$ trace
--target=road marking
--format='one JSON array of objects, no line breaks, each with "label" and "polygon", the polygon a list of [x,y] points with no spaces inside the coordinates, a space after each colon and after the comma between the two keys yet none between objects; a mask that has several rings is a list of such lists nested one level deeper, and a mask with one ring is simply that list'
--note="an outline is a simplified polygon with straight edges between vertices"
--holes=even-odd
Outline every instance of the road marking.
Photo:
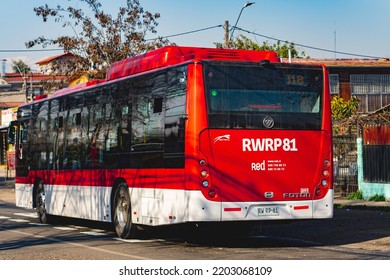
[{"label": "road marking", "polygon": [[79,232],[82,234],[94,236],[107,236],[107,235],[106,233],[98,232],[90,231],[86,231],[84,232]]},{"label": "road marking", "polygon": [[[138,255],[127,254],[125,253],[121,253],[100,248],[101,247],[95,247],[84,245],[79,243],[71,242],[66,241],[51,237],[49,237],[33,233],[33,234],[22,231],[14,230],[8,230],[6,231],[12,232],[16,234],[27,236],[37,239],[44,239],[52,242],[68,244],[77,247],[85,249],[89,249],[89,250],[101,252],[105,254],[110,254],[120,256],[122,257],[135,259],[140,260],[151,260],[153,259],[147,258],[145,258]],[[0,225],[0,231],[5,229],[3,229]]]},{"label": "road marking", "polygon": [[159,242],[163,242],[166,240],[160,239],[150,239],[146,240],[136,239],[128,239],[114,238],[114,240],[120,241],[128,243],[148,243]]},{"label": "road marking", "polygon": [[7,219],[10,221],[20,223],[27,223],[30,221],[23,219]]},{"label": "road marking", "polygon": [[69,227],[54,227],[52,228],[64,231],[76,231],[77,229]]},{"label": "road marking", "polygon": [[36,223],[29,223],[29,225],[40,226],[50,226],[48,224]]},{"label": "road marking", "polygon": [[72,227],[77,229],[80,230],[87,230],[90,228],[83,226],[72,225]]},{"label": "road marking", "polygon": [[0,216],[0,220],[6,219],[10,219],[11,217],[4,216]]},{"label": "road marking", "polygon": [[38,217],[37,213],[14,213],[14,215],[19,216],[32,218],[36,218]]}]

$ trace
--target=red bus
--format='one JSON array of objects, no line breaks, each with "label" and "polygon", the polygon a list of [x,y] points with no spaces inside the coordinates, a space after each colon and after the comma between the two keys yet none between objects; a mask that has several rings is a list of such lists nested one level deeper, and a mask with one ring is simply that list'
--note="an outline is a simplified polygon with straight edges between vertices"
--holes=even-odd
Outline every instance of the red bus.
[{"label": "red bus", "polygon": [[98,80],[57,91],[52,96],[23,105],[19,108],[17,121],[12,124],[16,146],[16,204],[21,207],[36,208],[41,222],[46,222],[53,216],[65,216],[113,223],[120,238],[130,238],[138,226],[154,226],[185,223],[216,222],[234,222],[330,218],[333,214],[332,144],[330,99],[328,73],[324,66],[281,63],[275,52],[231,50],[169,46],[115,63],[110,67],[104,80]]}]

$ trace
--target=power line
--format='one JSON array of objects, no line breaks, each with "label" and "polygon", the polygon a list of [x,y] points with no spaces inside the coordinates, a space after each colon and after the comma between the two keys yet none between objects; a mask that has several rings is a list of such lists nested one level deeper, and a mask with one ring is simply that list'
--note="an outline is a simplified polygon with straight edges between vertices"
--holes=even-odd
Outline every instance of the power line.
[{"label": "power line", "polygon": [[[146,41],[152,41],[156,40],[160,38],[168,38],[182,36],[205,31],[217,28],[220,28],[224,26],[222,25],[215,25],[217,26],[213,26],[199,29],[191,31],[184,32],[170,35],[161,36],[154,38],[144,40]],[[0,53],[8,53],[27,52],[37,52],[56,51],[60,51],[64,49],[49,49],[29,50],[22,50],[18,49],[12,50],[1,50],[0,48]]]},{"label": "power line", "polygon": [[[345,55],[366,58],[371,58],[375,59],[386,58],[382,57],[369,55],[358,54],[349,52],[345,52],[316,47],[298,43],[290,42],[286,40],[273,37],[246,30],[237,26],[236,29],[246,33],[271,40],[278,41],[286,43],[292,43],[297,46],[305,48],[329,53]],[[216,25],[214,26],[208,27],[194,30],[185,32],[168,35],[158,37],[145,40],[146,41],[153,41],[162,38],[169,38],[187,35],[191,34],[205,31],[217,28],[224,28],[224,25]],[[1,50],[0,48],[0,53],[8,53],[31,52],[44,52],[57,51],[61,51],[64,49],[41,49],[33,50],[29,49],[25,50],[18,49],[12,50]]]},{"label": "power line", "polygon": [[0,53],[14,53],[31,52],[46,52],[57,51],[61,51],[64,49],[38,49],[34,50],[28,49],[24,50],[20,49],[11,50],[7,49],[9,50],[1,50],[0,48]]},{"label": "power line", "polygon": [[180,33],[170,35],[162,36],[150,39],[144,40],[147,41],[152,41],[156,40],[160,38],[168,38],[181,36],[204,31],[212,29],[217,28],[223,27],[223,25],[215,25],[217,26],[213,26],[204,28],[191,31]]},{"label": "power line", "polygon": [[365,55],[347,52],[343,52],[339,51],[326,49],[297,43],[294,42],[290,42],[286,40],[280,39],[273,37],[253,32],[237,27],[235,28],[239,30],[250,34],[268,39],[282,42],[287,43],[292,43],[297,46],[309,49],[317,50],[318,51],[329,52],[335,54],[339,54],[351,56],[367,58],[380,59],[385,57],[372,56],[370,55]]}]

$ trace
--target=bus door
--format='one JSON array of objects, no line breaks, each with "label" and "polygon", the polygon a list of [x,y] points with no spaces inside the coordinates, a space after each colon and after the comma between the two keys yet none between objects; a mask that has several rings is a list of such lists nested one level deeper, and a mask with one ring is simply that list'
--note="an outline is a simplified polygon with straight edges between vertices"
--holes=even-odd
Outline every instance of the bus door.
[{"label": "bus door", "polygon": [[[141,202],[139,212],[144,220],[151,224],[180,222],[184,219],[183,207],[178,202],[184,201],[185,192],[184,187],[184,146],[185,124],[186,92],[186,79],[184,66],[154,74],[148,79],[142,79],[136,84],[143,90],[133,96],[132,113],[132,124],[131,163],[132,167],[137,169],[136,177],[134,185],[140,189]],[[150,80],[156,82],[151,84]]]}]

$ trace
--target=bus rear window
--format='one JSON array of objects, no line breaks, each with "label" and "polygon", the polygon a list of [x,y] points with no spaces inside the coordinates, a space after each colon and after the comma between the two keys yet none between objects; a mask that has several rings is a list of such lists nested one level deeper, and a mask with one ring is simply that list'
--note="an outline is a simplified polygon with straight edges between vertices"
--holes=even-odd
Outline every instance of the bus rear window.
[{"label": "bus rear window", "polygon": [[[208,107],[209,123],[211,128],[283,129],[321,130],[321,126],[323,82],[323,73],[321,67],[308,67],[280,64],[269,64],[265,66],[258,64],[205,63],[205,81]],[[264,123],[264,119],[273,119],[272,127]]]}]

